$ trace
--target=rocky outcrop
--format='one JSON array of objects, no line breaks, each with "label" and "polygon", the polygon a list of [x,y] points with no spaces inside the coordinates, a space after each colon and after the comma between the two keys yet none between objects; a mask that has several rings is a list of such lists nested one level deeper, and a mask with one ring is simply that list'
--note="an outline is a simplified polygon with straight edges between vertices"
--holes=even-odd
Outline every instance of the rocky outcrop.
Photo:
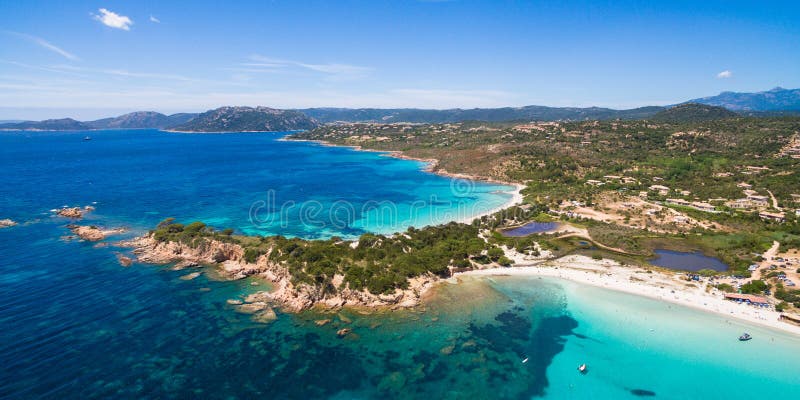
[{"label": "rocky outcrop", "polygon": [[159,242],[149,236],[145,236],[121,244],[134,248],[133,252],[141,262],[160,264],[176,262],[209,265],[216,265],[222,274],[233,280],[255,275],[272,282],[273,290],[269,292],[259,292],[248,296],[239,307],[241,311],[265,309],[269,303],[287,312],[297,312],[314,307],[333,309],[344,307],[375,307],[403,308],[412,307],[418,304],[423,293],[438,279],[432,275],[421,276],[410,280],[408,289],[403,290],[397,289],[392,293],[375,295],[370,292],[350,289],[341,276],[337,276],[331,279],[336,291],[302,283],[294,284],[288,270],[285,266],[270,259],[271,252],[261,256],[252,264],[244,260],[244,250],[239,244],[222,242],[211,239],[200,240],[195,246],[173,241]]},{"label": "rocky outcrop", "polygon": [[89,212],[94,211],[95,208],[91,206],[86,206],[82,208],[80,207],[64,207],[55,211],[56,215],[67,218],[76,219],[81,219],[85,214]]},{"label": "rocky outcrop", "polygon": [[0,229],[5,228],[11,227],[17,225],[17,222],[14,221],[10,219],[0,219]]},{"label": "rocky outcrop", "polygon": [[240,279],[266,270],[268,266],[259,259],[257,263],[247,263],[244,259],[244,251],[242,247],[233,243],[225,243],[213,240],[201,240],[195,248],[184,243],[171,241],[159,242],[149,236],[144,236],[121,244],[134,248],[134,253],[139,261],[154,264],[163,264],[177,262],[183,268],[201,264],[205,265],[220,264],[225,275],[232,279]]},{"label": "rocky outcrop", "polygon": [[102,229],[95,226],[90,226],[68,225],[68,227],[72,232],[83,240],[92,241],[99,241],[104,239],[109,236],[123,233],[127,230],[123,228],[107,229]]},{"label": "rocky outcrop", "polygon": [[133,261],[131,258],[126,256],[122,254],[117,254],[117,259],[120,265],[125,266],[123,267],[128,267],[132,265]]}]

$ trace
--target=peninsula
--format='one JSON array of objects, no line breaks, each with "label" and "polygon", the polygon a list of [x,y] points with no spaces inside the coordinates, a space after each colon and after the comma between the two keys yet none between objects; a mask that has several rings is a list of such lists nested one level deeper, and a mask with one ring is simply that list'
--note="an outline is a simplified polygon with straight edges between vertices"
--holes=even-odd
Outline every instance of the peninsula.
[{"label": "peninsula", "polygon": [[[433,160],[431,172],[522,184],[525,203],[471,221],[414,229],[392,235],[365,234],[355,241],[235,236],[232,230],[217,231],[199,222],[184,225],[168,219],[144,237],[129,243],[142,261],[159,263],[178,262],[215,265],[229,278],[259,275],[273,282],[275,290],[249,299],[295,312],[313,307],[408,307],[416,305],[435,282],[469,271],[512,271],[509,267],[528,265],[586,269],[586,263],[564,261],[576,256],[589,260],[604,260],[619,267],[608,272],[619,275],[626,267],[645,271],[658,282],[672,281],[677,291],[689,291],[701,282],[705,294],[720,300],[733,291],[768,297],[771,325],[780,313],[795,315],[800,307],[800,291],[792,288],[800,279],[791,255],[800,247],[800,228],[793,208],[799,189],[786,182],[797,171],[799,118],[743,118],[711,106],[681,105],[650,121],[426,124],[335,124],[293,134],[289,138],[391,152],[400,157]],[[726,263],[728,271],[703,270],[694,274],[671,272],[650,263],[656,250],[701,251]],[[503,231],[526,224],[558,221],[562,229],[518,237],[504,236]],[[658,294],[657,284],[649,286],[633,275],[621,290],[644,287]],[[770,194],[772,201],[757,203],[761,192]],[[751,202],[743,207],[737,191]],[[721,308],[704,307],[709,311],[723,312]]]}]

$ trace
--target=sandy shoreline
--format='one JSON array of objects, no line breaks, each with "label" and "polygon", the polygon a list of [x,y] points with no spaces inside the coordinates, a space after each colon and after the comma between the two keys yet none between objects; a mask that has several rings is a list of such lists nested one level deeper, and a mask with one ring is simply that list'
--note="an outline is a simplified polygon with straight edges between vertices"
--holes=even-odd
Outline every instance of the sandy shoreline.
[{"label": "sandy shoreline", "polygon": [[321,140],[303,139],[298,139],[290,138],[288,135],[277,140],[285,141],[306,142],[328,147],[336,147],[349,148],[356,151],[379,153],[382,155],[399,159],[422,162],[425,164],[422,171],[450,178],[492,183],[513,187],[513,191],[503,191],[503,193],[511,194],[511,198],[505,203],[499,206],[484,212],[467,216],[458,216],[454,221],[460,223],[469,224],[473,221],[480,218],[523,203],[524,197],[521,192],[526,186],[519,183],[501,181],[480,176],[466,174],[452,173],[437,168],[439,161],[436,159],[426,159],[411,157],[406,155],[399,151],[393,151],[366,149],[358,145],[341,145],[335,144]]},{"label": "sandy shoreline", "polygon": [[496,268],[455,273],[454,278],[461,276],[542,276],[562,279],[578,283],[641,296],[689,307],[758,325],[800,335],[800,327],[779,320],[780,313],[773,310],[764,309],[724,300],[722,293],[713,288],[706,293],[706,283],[689,282],[681,279],[685,274],[677,272],[673,274],[654,271],[650,273],[639,267],[624,267],[611,260],[594,260],[586,256],[570,255],[559,259],[528,266],[523,265],[507,268]]}]

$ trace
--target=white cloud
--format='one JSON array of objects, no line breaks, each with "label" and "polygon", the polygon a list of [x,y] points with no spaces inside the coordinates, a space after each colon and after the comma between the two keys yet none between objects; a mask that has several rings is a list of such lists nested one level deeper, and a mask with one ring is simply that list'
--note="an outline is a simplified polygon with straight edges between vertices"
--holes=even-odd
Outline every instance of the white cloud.
[{"label": "white cloud", "polygon": [[161,21],[157,18],[151,15],[150,14],[149,21],[155,23],[160,23]]},{"label": "white cloud", "polygon": [[131,78],[136,78],[155,79],[177,81],[184,81],[189,82],[194,80],[188,77],[182,75],[131,71],[122,69],[103,69],[79,67],[68,65],[55,65],[50,68],[58,70],[90,73],[95,74],[101,74],[124,77]]},{"label": "white cloud", "polygon": [[79,60],[79,58],[73,54],[60,48],[45,40],[41,38],[35,36],[22,33],[14,32],[6,32],[16,36],[21,37],[38,45],[41,47],[58,54],[70,60],[75,61]]},{"label": "white cloud", "polygon": [[275,72],[286,69],[292,68],[321,73],[326,74],[330,79],[337,80],[347,80],[359,78],[371,72],[373,68],[346,64],[334,63],[318,64],[289,60],[276,59],[253,54],[249,59],[255,62],[241,64],[242,66],[258,69],[264,72]]},{"label": "white cloud", "polygon": [[94,19],[100,22],[109,27],[128,31],[133,22],[129,17],[117,14],[111,11],[101,7],[98,11],[100,12],[100,15],[93,14]]},{"label": "white cloud", "polygon": [[733,77],[733,73],[729,70],[725,70],[717,74],[717,78],[720,79],[725,79]]}]

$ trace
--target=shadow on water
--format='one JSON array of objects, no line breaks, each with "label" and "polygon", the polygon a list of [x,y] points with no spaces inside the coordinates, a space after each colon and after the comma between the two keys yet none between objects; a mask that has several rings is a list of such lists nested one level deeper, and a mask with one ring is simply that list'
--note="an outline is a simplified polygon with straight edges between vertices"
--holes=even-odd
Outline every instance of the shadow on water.
[{"label": "shadow on water", "polygon": [[556,355],[563,351],[567,336],[574,335],[573,330],[579,325],[576,320],[566,315],[541,318],[535,330],[531,331],[532,323],[526,315],[518,312],[507,311],[500,314],[495,318],[498,324],[489,324],[482,326],[470,325],[469,330],[472,335],[489,349],[499,354],[506,353],[510,350],[519,357],[497,364],[492,374],[492,378],[501,384],[517,373],[521,359],[528,358],[529,362],[524,363],[523,377],[515,377],[515,384],[523,383],[523,387],[515,393],[504,393],[504,398],[517,398],[522,399],[545,395],[545,391],[549,384],[546,373],[549,366]]}]

